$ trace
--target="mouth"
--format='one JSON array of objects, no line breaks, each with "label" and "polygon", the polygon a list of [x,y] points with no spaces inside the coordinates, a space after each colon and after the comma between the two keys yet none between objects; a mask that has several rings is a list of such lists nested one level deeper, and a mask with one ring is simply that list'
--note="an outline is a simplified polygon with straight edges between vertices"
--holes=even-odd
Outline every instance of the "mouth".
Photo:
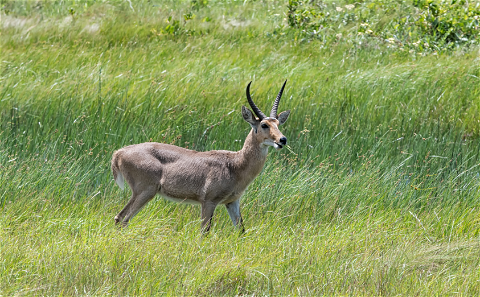
[{"label": "mouth", "polygon": [[283,147],[284,146],[276,142],[274,142],[274,148],[278,150],[282,149]]}]

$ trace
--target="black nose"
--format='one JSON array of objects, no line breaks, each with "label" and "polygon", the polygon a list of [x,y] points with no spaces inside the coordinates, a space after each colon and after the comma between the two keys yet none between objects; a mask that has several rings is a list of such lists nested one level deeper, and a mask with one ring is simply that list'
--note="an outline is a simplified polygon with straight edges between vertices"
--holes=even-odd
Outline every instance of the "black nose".
[{"label": "black nose", "polygon": [[280,142],[282,145],[286,145],[287,141],[287,138],[283,136],[283,137],[280,138]]}]

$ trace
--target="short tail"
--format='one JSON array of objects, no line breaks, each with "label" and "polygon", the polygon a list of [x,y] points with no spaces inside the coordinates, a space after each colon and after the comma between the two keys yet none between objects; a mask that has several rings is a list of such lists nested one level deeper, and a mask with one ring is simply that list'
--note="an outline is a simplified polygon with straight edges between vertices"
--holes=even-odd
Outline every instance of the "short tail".
[{"label": "short tail", "polygon": [[118,166],[118,151],[116,151],[113,155],[111,163],[111,167],[115,182],[116,182],[119,187],[123,190],[125,188],[125,184],[124,178]]}]

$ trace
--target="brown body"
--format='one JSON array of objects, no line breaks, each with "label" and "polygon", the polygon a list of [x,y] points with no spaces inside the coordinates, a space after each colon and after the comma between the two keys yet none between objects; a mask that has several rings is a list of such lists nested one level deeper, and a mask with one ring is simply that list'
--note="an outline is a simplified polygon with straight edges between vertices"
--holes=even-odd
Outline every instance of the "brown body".
[{"label": "brown body", "polygon": [[[157,194],[175,202],[200,204],[202,209],[202,227],[205,232],[209,230],[213,213],[217,205],[221,204],[225,205],[234,225],[242,225],[239,203],[240,198],[248,186],[262,170],[264,166],[269,146],[281,149],[286,143],[286,139],[277,127],[288,119],[289,111],[284,112],[277,116],[272,108],[271,117],[267,117],[259,111],[251,100],[249,92],[250,83],[247,88],[247,97],[251,106],[259,118],[255,118],[251,111],[242,106],[242,114],[244,118],[252,127],[241,150],[236,152],[222,150],[199,152],[167,144],[150,142],[127,146],[115,152],[112,159],[112,170],[115,180],[120,187],[124,188],[124,180],[128,183],[132,191],[132,197],[125,207],[115,218],[116,223],[126,224],[141,208]],[[278,96],[274,107],[278,105],[285,83]]]}]

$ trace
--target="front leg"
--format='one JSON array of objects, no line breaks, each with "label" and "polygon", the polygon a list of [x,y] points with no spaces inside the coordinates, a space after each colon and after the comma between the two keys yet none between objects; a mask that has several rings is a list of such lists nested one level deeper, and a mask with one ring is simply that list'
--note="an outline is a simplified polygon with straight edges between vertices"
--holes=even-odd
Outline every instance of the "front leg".
[{"label": "front leg", "polygon": [[211,227],[211,224],[215,208],[216,208],[216,204],[212,202],[207,201],[203,201],[201,205],[201,215],[202,223],[201,227],[204,234],[208,233]]},{"label": "front leg", "polygon": [[245,227],[244,229],[243,220],[240,211],[240,199],[236,200],[236,201],[229,203],[225,205],[227,209],[229,215],[235,227],[239,226],[242,233],[245,232]]}]

